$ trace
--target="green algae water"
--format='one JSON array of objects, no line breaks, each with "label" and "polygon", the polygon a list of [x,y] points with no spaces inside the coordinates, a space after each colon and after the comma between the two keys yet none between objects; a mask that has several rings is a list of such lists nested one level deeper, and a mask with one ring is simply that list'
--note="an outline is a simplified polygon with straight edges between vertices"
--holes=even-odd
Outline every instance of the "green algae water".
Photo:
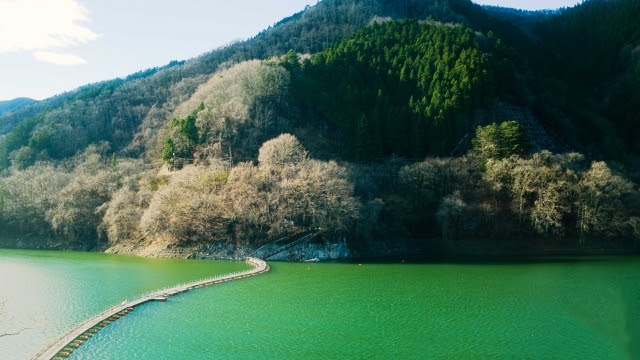
[{"label": "green algae water", "polygon": [[100,312],[110,306],[162,287],[219,274],[223,274],[250,268],[243,262],[224,262],[158,259],[146,259],[138,257],[81,252],[0,250],[0,299],[4,299],[5,303],[0,316],[0,336],[5,332],[19,334],[0,337],[0,360],[28,359],[49,343],[82,321]]},{"label": "green algae water", "polygon": [[[311,264],[271,263],[272,271],[266,274],[203,288],[172,297],[164,303],[154,302],[144,305],[100,331],[72,354],[71,359],[358,359],[631,359],[640,359],[640,257],[620,257],[616,258],[583,258],[539,260],[522,263],[456,264]],[[98,256],[91,261],[119,262],[118,267],[148,262],[137,258],[119,257],[102,259]],[[14,339],[0,338],[0,355],[8,345]],[[192,263],[185,261],[171,264],[175,271]],[[4,290],[4,279],[0,284],[0,295]],[[215,270],[219,262],[210,262]],[[113,291],[105,286],[103,292]]]}]

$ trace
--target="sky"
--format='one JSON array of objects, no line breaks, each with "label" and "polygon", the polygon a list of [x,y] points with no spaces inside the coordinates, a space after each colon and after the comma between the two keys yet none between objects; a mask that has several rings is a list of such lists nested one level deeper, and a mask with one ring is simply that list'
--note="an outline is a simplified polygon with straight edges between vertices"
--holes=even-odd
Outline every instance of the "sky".
[{"label": "sky", "polygon": [[[148,68],[165,65],[173,60],[186,60],[233,42],[251,37],[282,19],[317,3],[317,0],[152,0],[0,0],[0,101],[21,97],[43,99],[87,84],[125,76]],[[477,3],[527,9],[543,9],[574,5],[578,0],[473,0]]]},{"label": "sky", "polygon": [[556,9],[563,7],[570,7],[582,2],[582,0],[471,0],[474,2],[481,5],[489,5],[506,7],[517,8],[527,10]]}]

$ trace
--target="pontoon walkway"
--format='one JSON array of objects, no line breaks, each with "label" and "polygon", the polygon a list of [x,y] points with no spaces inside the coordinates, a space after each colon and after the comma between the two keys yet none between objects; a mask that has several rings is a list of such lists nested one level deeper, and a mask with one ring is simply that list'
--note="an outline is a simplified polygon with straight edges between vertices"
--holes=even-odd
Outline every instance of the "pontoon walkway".
[{"label": "pontoon walkway", "polygon": [[85,321],[72,329],[55,341],[51,343],[32,358],[34,360],[46,360],[62,358],[69,356],[71,352],[101,328],[132,310],[139,305],[151,301],[164,301],[170,296],[204,286],[208,286],[222,282],[244,278],[269,271],[270,267],[265,261],[257,258],[249,258],[245,261],[255,268],[245,271],[203,279],[155,291],[142,296],[136,300],[123,302],[122,304],[116,305]]}]

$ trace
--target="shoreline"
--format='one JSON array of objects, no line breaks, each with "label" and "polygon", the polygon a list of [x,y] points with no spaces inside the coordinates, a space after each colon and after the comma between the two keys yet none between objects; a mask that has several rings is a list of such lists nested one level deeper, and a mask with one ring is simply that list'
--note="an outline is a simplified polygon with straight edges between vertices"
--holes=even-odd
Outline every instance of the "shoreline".
[{"label": "shoreline", "polygon": [[[436,252],[428,254],[422,253],[395,253],[384,255],[365,255],[351,254],[350,256],[334,258],[324,258],[310,257],[306,259],[283,256],[269,260],[279,262],[288,262],[341,263],[469,263],[524,263],[560,261],[564,258],[568,261],[576,261],[576,258],[586,258],[640,256],[640,250],[636,249],[544,249],[542,250],[529,250],[520,252],[512,251],[445,252]],[[8,246],[0,241],[0,249],[11,250],[82,252],[91,252],[117,255],[134,256],[152,259],[214,260],[221,261],[243,261],[250,257],[245,250],[237,255],[217,256],[213,255],[205,256],[196,256],[188,251],[184,252],[175,252],[169,255],[165,253],[140,255],[134,252],[111,252],[103,250],[91,250],[74,248],[46,247],[22,247]]]},{"label": "shoreline", "polygon": [[225,260],[243,260],[249,257],[255,257],[273,261],[308,262],[367,262],[371,261],[394,262],[403,260],[422,263],[441,262],[478,262],[528,261],[536,257],[552,257],[557,258],[587,256],[591,257],[604,256],[629,256],[640,255],[640,247],[616,248],[540,247],[521,248],[500,246],[496,243],[485,246],[475,244],[458,244],[458,246],[437,246],[435,239],[425,239],[419,247],[419,241],[393,240],[379,241],[360,248],[353,248],[348,245],[345,237],[331,239],[321,238],[301,243],[284,251],[271,256],[267,254],[282,245],[275,242],[258,245],[249,244],[243,245],[216,242],[186,246],[174,243],[143,242],[118,244],[110,246],[106,245],[92,249],[67,243],[59,239],[44,239],[30,236],[10,237],[0,237],[0,248],[11,249],[73,251],[85,251],[138,256],[148,258]]}]

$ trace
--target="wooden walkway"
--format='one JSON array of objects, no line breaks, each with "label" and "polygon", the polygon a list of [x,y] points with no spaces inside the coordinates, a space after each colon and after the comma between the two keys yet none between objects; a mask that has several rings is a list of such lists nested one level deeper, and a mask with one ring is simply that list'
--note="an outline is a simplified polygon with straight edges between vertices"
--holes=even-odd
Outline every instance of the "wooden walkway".
[{"label": "wooden walkway", "polygon": [[123,302],[108,309],[81,323],[53,342],[39,352],[30,359],[35,360],[47,360],[67,357],[76,348],[101,328],[132,310],[137,306],[150,301],[165,301],[167,297],[194,289],[212,285],[227,281],[241,279],[269,271],[270,267],[265,261],[257,258],[249,258],[245,261],[255,268],[249,270],[207,278],[151,292],[142,296],[136,300]]}]

